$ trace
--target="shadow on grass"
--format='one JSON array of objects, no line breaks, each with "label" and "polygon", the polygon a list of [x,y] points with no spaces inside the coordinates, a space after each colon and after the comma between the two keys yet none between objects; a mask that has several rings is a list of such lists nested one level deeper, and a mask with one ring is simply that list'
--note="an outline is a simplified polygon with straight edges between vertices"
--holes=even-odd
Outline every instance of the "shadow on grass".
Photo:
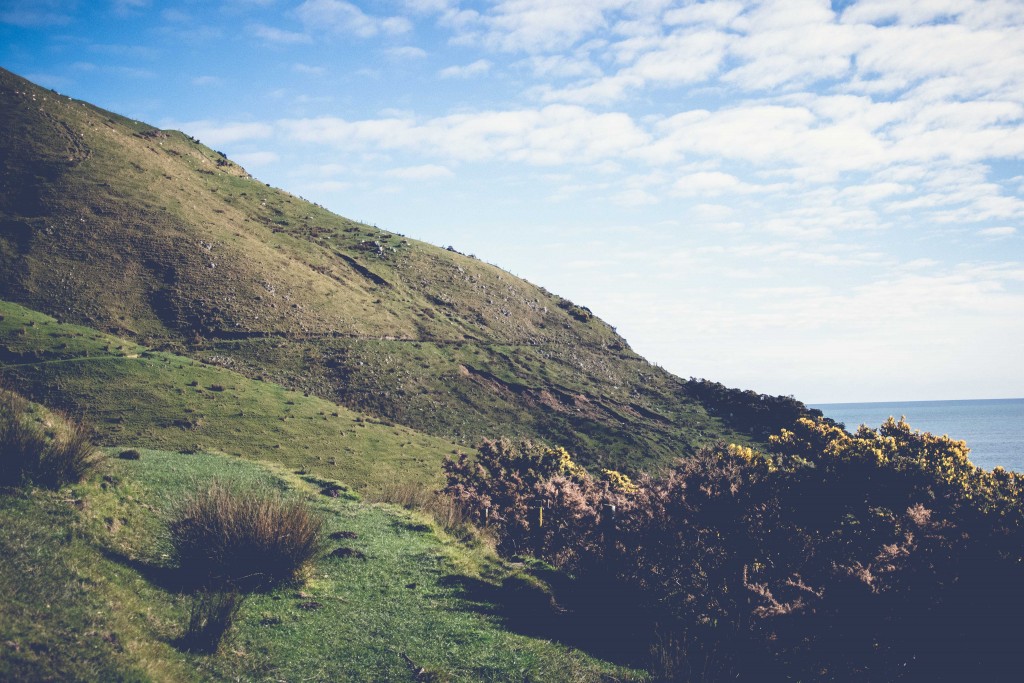
[{"label": "shadow on grass", "polygon": [[100,552],[108,560],[139,573],[147,582],[156,587],[169,593],[179,594],[190,593],[195,591],[202,587],[202,577],[184,574],[178,566],[158,564],[147,560],[128,556],[116,550],[109,548],[101,547]]},{"label": "shadow on grass", "polygon": [[578,585],[561,575],[556,597],[551,586],[531,575],[518,573],[507,577],[499,585],[484,580],[463,576],[444,577],[440,585],[456,589],[464,601],[466,609],[500,619],[504,627],[522,635],[554,641],[618,665],[644,668],[649,662],[649,649],[652,636],[649,618],[645,620],[636,608],[636,602],[616,597],[599,588]]}]

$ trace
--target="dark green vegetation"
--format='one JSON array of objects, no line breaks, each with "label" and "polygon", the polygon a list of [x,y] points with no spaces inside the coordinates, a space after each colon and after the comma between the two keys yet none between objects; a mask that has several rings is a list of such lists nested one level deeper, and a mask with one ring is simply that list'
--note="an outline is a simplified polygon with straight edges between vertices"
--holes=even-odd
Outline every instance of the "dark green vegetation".
[{"label": "dark green vegetation", "polygon": [[215,589],[258,590],[292,581],[320,548],[321,520],[310,512],[307,506],[298,500],[286,500],[262,491],[236,490],[216,481],[187,497],[169,525],[170,534],[181,571],[200,586]]},{"label": "dark green vegetation", "polygon": [[4,155],[0,192],[0,293],[9,301],[155,349],[172,352],[287,386],[465,445],[496,435],[531,437],[565,446],[586,464],[638,469],[667,463],[719,438],[742,443],[789,424],[788,415],[761,415],[759,424],[743,422],[704,399],[706,392],[645,362],[608,326],[585,309],[478,260],[345,219],[301,199],[259,183],[224,156],[177,132],[159,130],[37,87],[0,70],[0,148]]},{"label": "dark green vegetation", "polygon": [[499,551],[532,554],[557,566],[550,579],[563,613],[549,613],[550,631],[646,666],[661,680],[692,681],[1016,681],[1019,677],[1019,621],[1024,601],[1024,475],[972,466],[965,443],[912,430],[891,418],[876,431],[863,426],[854,436],[831,424],[805,419],[774,437],[765,452],[734,446],[705,450],[657,478],[628,479],[607,471],[600,481],[556,451],[486,442],[475,459],[447,463],[448,491],[465,506],[468,515],[497,534]]}]

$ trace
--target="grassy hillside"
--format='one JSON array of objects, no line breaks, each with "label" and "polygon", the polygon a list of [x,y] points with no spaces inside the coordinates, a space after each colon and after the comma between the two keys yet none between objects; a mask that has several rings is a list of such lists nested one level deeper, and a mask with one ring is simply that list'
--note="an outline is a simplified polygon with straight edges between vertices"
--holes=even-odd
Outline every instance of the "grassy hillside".
[{"label": "grassy hillside", "polygon": [[[94,478],[58,493],[29,489],[0,491],[0,680],[163,681],[477,681],[570,681],[643,680],[643,673],[626,670],[565,647],[507,630],[501,586],[513,575],[481,546],[474,550],[448,540],[423,519],[389,507],[324,496],[303,477],[235,458],[205,453],[187,454],[142,449],[137,461],[110,457]],[[249,596],[217,654],[196,654],[178,647],[193,597],[173,583],[174,561],[165,522],[183,498],[213,478],[248,490],[275,490],[307,501],[324,520],[327,543],[301,583]],[[483,600],[466,586],[488,586],[495,601]],[[331,555],[339,546],[352,549],[348,558]]]},{"label": "grassy hillside", "polygon": [[224,366],[248,377],[265,379],[467,445],[484,436],[528,436],[567,446],[585,463],[638,467],[669,461],[717,438],[740,442],[769,430],[732,421],[728,410],[712,414],[689,384],[643,361],[610,327],[587,310],[479,260],[357,223],[257,181],[221,154],[180,133],[156,129],[37,87],[0,69],[0,148],[4,156],[0,190],[0,294],[10,301],[147,346]]},{"label": "grassy hillside", "polygon": [[451,442],[414,431],[406,427],[361,416],[344,407],[267,382],[252,380],[225,368],[206,365],[189,358],[149,350],[134,343],[80,326],[58,323],[54,319],[7,302],[0,302],[0,380],[46,404],[57,406],[86,419],[96,429],[102,444],[129,442],[146,447],[179,450],[213,450],[230,455],[274,462],[365,488],[396,481],[432,482],[439,478],[441,459],[458,451]]}]

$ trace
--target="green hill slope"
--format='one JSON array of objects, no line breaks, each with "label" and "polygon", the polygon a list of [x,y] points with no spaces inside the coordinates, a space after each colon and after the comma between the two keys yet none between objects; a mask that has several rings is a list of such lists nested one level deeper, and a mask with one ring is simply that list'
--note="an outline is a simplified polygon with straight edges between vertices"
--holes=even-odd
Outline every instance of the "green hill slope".
[{"label": "green hill slope", "polygon": [[208,450],[281,464],[362,488],[376,488],[387,482],[438,482],[442,458],[457,451],[454,443],[398,425],[368,418],[319,397],[307,396],[273,383],[252,380],[230,370],[169,353],[152,351],[125,340],[80,326],[58,323],[53,318],[0,300],[0,379],[41,402],[84,417],[96,430],[102,444],[130,443],[145,447],[175,450]]},{"label": "green hill slope", "polygon": [[271,380],[434,435],[470,445],[483,436],[525,436],[567,446],[583,463],[638,467],[669,461],[713,440],[747,441],[782,425],[741,423],[688,383],[645,362],[610,327],[583,308],[479,260],[345,219],[292,195],[260,183],[221,154],[180,133],[156,129],[38,87],[0,69],[0,296],[67,321],[85,325],[146,345],[220,365],[249,377]]}]

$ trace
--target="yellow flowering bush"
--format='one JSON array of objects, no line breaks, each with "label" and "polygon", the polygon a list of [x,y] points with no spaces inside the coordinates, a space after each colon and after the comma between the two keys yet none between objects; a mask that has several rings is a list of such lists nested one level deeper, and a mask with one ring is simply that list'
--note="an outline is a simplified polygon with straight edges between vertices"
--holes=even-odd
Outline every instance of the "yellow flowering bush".
[{"label": "yellow flowering bush", "polygon": [[545,448],[543,452],[543,457],[550,460],[555,463],[555,470],[561,475],[571,479],[581,479],[587,475],[586,469],[574,462],[571,456],[564,447],[558,446],[553,448]]},{"label": "yellow flowering bush", "polygon": [[628,476],[615,470],[607,469],[602,469],[602,479],[608,483],[613,492],[629,495],[639,492],[639,488]]},{"label": "yellow flowering bush", "polygon": [[593,633],[648,653],[665,645],[643,639],[665,635],[681,649],[660,651],[680,667],[668,680],[698,680],[685,673],[690,662],[701,662],[704,680],[955,680],[966,671],[976,680],[1003,680],[1019,658],[1013,632],[1024,603],[1024,476],[1001,468],[987,472],[972,465],[965,442],[911,429],[905,419],[890,418],[876,429],[863,426],[851,433],[826,419],[800,417],[769,439],[765,448],[735,443],[698,450],[658,477],[642,474],[635,480],[610,468],[593,478],[564,449],[486,441],[475,460],[447,461],[448,492],[495,533],[501,554],[533,554],[565,573],[556,585],[558,604],[575,616],[581,638]]},{"label": "yellow flowering bush", "polygon": [[733,443],[729,443],[724,449],[724,453],[733,457],[738,458],[751,465],[757,467],[761,467],[770,472],[774,472],[779,469],[777,459],[751,447]]}]

